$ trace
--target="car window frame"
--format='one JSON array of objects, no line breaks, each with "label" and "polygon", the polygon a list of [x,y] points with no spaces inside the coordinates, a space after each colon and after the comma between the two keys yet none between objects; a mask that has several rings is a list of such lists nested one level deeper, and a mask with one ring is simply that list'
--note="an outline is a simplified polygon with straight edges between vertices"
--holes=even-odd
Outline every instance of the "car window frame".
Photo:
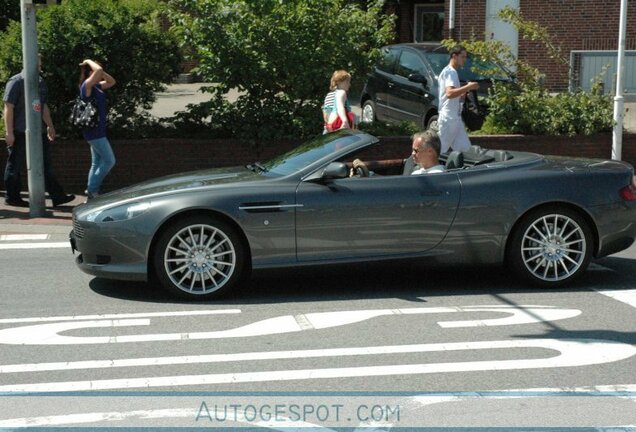
[{"label": "car window frame", "polygon": [[[400,55],[397,60],[394,67],[394,75],[408,80],[409,75],[416,73],[426,76],[427,74],[427,66],[419,54],[415,50],[409,49],[402,49]],[[402,56],[407,53],[410,54],[420,62],[421,66],[421,70],[412,72],[406,75],[404,75],[399,72],[401,63]]]},{"label": "car window frame", "polygon": [[380,67],[381,59],[378,59],[375,67],[378,72],[394,75],[396,69],[396,65],[398,62],[401,55],[402,50],[400,47],[388,46],[387,45],[386,49],[390,52],[396,52],[397,54],[394,59],[390,67],[390,70],[386,70]]}]

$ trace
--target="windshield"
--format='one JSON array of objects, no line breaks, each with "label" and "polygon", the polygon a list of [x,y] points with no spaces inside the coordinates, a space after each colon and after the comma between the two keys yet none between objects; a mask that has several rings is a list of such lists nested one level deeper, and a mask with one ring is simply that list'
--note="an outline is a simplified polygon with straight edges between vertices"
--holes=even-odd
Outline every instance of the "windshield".
[{"label": "windshield", "polygon": [[[511,79],[502,67],[493,62],[469,56],[466,61],[463,67],[458,70],[458,73],[460,81],[476,81],[488,79],[507,80]],[[449,61],[449,57],[448,53],[440,52],[426,52],[425,56],[431,65],[436,76],[439,76],[444,67],[448,65]]]},{"label": "windshield", "polygon": [[348,147],[352,147],[362,139],[358,136],[352,135],[343,135],[343,133],[329,133],[331,134],[322,135],[290,151],[263,164],[268,173],[280,175],[288,175],[298,171],[325,157]]}]

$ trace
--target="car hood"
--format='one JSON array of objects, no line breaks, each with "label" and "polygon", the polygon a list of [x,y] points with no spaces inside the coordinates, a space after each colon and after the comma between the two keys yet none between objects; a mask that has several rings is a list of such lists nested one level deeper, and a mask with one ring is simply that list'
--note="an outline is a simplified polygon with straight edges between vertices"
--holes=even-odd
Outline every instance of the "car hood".
[{"label": "car hood", "polygon": [[241,166],[237,167],[216,168],[170,175],[146,181],[96,197],[88,203],[92,207],[101,206],[152,196],[170,194],[207,187],[211,187],[244,182],[264,181],[270,178]]}]

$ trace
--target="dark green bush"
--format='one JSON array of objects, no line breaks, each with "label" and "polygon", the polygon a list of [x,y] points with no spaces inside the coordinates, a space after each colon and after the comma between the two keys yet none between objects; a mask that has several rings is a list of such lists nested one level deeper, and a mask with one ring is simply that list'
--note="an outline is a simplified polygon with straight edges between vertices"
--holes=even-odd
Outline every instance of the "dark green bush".
[{"label": "dark green bush", "polygon": [[602,132],[610,132],[613,127],[613,115],[612,96],[604,95],[597,89],[589,93],[581,91],[560,93],[552,96],[545,88],[524,86],[515,89],[496,83],[489,101],[489,113],[482,127],[482,133],[503,134],[555,135],[590,135]]},{"label": "dark green bush", "polygon": [[416,124],[412,122],[405,121],[397,123],[383,123],[376,121],[372,123],[359,123],[359,129],[375,136],[410,136],[420,131],[420,130]]},{"label": "dark green bush", "polygon": [[8,25],[12,21],[20,21],[20,0],[0,0],[0,32],[4,31]]}]

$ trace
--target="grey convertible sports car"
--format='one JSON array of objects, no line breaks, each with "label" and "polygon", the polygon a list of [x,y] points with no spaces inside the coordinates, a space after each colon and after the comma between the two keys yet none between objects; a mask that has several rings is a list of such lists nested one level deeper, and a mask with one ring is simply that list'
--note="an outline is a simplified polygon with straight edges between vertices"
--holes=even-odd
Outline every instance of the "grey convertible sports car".
[{"label": "grey convertible sports car", "polygon": [[[636,236],[636,184],[633,167],[624,162],[542,156],[537,154],[472,147],[469,152],[452,152],[442,157],[448,171],[442,174],[410,175],[413,169],[410,147],[400,148],[379,144],[378,139],[362,132],[346,130],[318,137],[271,161],[238,167],[205,170],[160,178],[103,195],[74,209],[71,247],[81,253],[75,260],[82,271],[99,277],[142,281],[154,277],[170,292],[191,299],[206,299],[225,293],[241,282],[253,268],[263,268],[407,258],[420,258],[425,263],[469,264],[505,264],[523,278],[550,288],[570,281],[585,271],[591,257],[602,257],[630,247]],[[368,166],[356,169],[351,177],[353,158],[360,158]]]}]

